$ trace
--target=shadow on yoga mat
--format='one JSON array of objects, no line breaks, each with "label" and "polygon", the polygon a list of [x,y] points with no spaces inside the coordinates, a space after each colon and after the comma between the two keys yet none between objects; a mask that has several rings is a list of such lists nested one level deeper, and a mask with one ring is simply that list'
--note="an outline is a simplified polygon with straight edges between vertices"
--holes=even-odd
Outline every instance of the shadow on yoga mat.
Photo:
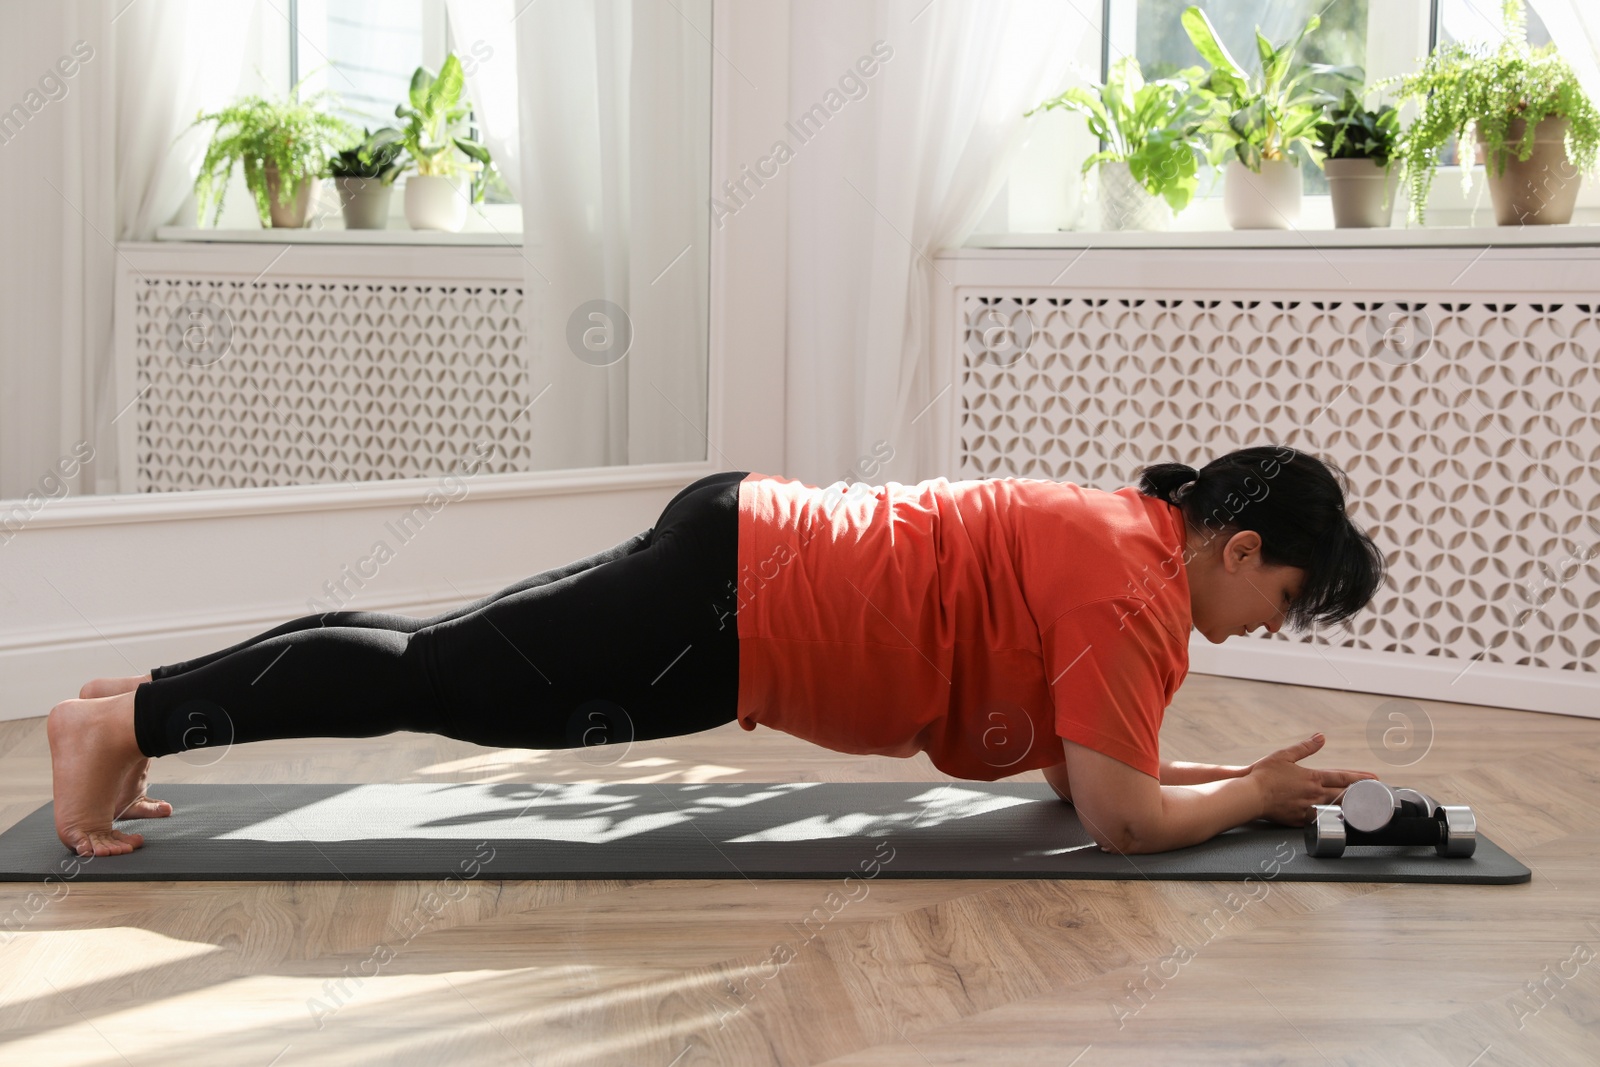
[{"label": "shadow on yoga mat", "polygon": [[1236,828],[1199,845],[1162,853],[1125,856],[1100,852],[1074,812],[1045,783],[959,782],[636,784],[490,783],[375,784],[167,784],[152,790],[175,806],[170,818],[117,821],[117,828],[144,834],[144,845],[130,854],[83,859],[66,848],[54,833],[52,804],[43,806],[0,835],[0,881],[290,880],[482,878],[486,879],[685,878],[1042,878],[1430,882],[1508,884],[1530,881],[1529,870],[1481,835],[1472,858],[1440,858],[1430,846],[1354,846],[1336,860],[1306,856],[1302,830],[1261,821]]}]

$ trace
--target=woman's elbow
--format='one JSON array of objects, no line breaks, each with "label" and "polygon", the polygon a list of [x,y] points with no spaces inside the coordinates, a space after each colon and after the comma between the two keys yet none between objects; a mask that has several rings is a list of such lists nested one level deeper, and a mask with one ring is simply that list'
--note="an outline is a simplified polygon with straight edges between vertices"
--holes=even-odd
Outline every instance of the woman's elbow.
[{"label": "woman's elbow", "polygon": [[1103,826],[1096,827],[1091,835],[1102,852],[1125,855],[1143,851],[1139,846],[1139,840],[1126,825],[1119,828],[1107,828]]},{"label": "woman's elbow", "polygon": [[1162,850],[1158,847],[1153,847],[1138,839],[1130,836],[1109,844],[1101,844],[1102,851],[1120,855],[1126,855],[1145,854]]},{"label": "woman's elbow", "polygon": [[1135,841],[1123,840],[1098,842],[1100,851],[1111,854],[1122,855],[1136,854],[1143,851]]},{"label": "woman's elbow", "polygon": [[1110,833],[1103,832],[1095,836],[1103,851],[1124,855],[1146,854],[1164,851],[1173,847],[1158,830],[1160,826],[1153,824],[1147,829],[1135,821],[1124,821],[1113,823]]}]

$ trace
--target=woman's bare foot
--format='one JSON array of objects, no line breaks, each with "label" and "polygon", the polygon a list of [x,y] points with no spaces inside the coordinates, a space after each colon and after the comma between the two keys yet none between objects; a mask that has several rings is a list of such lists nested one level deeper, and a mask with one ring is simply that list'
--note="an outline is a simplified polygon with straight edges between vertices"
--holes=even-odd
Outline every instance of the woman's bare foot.
[{"label": "woman's bare foot", "polygon": [[138,748],[133,727],[133,694],[129,692],[103,698],[66,700],[52,708],[47,720],[47,737],[51,753],[55,824],[60,840],[80,856],[122,854],[143,844],[143,836],[113,829],[117,803],[127,787],[130,772],[146,759]]},{"label": "woman's bare foot", "polygon": [[116,695],[136,689],[139,684],[152,680],[150,673],[142,675],[118,678],[97,678],[85,684],[80,691],[80,699],[86,700]]}]

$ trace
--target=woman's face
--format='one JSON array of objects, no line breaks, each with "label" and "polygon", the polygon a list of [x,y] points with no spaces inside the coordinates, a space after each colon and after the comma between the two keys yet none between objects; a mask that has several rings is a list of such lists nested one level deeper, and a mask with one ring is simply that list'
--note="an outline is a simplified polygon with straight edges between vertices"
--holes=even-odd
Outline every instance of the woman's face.
[{"label": "woman's face", "polygon": [[1306,576],[1304,568],[1266,565],[1261,561],[1261,536],[1253,531],[1241,531],[1225,541],[1219,535],[1210,539],[1191,533],[1190,544],[1192,554],[1187,570],[1194,627],[1214,644],[1262,627],[1275,634],[1283,626],[1288,605],[1301,592]]}]

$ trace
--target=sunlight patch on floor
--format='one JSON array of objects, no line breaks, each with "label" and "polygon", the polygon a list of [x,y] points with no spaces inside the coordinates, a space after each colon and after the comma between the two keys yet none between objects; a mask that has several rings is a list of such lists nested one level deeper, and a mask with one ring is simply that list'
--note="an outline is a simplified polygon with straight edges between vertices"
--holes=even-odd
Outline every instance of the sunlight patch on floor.
[{"label": "sunlight patch on floor", "polygon": [[[71,998],[75,992],[95,984],[226,951],[214,945],[186,941],[136,927],[108,927],[91,929],[44,929],[15,933],[0,956],[0,1007],[11,1009],[27,1001],[44,1000],[64,994]],[[9,1013],[10,1025],[26,1025],[29,1019]]]},{"label": "sunlight patch on floor", "polygon": [[419,768],[413,773],[422,774],[454,774],[521,766],[548,762],[549,752],[544,750],[496,749],[467,757],[441,762]]},{"label": "sunlight patch on floor", "polygon": [[[608,781],[630,782],[637,784],[671,780],[692,784],[702,784],[746,773],[744,768],[705,763],[688,764],[684,761],[658,756],[648,756],[607,762],[598,755],[584,757],[579,754],[594,751],[588,749],[538,750],[499,749],[488,752],[427,765],[410,773],[419,776],[469,776],[472,781],[489,783],[513,780],[530,780],[526,768],[539,767],[538,775],[570,781],[601,783]],[[663,768],[660,774],[619,778],[609,775],[604,778],[596,777],[594,772],[634,769]],[[551,774],[559,759],[567,762]]]},{"label": "sunlight patch on floor", "polygon": [[[258,975],[219,981],[193,990],[107,1012],[67,1010],[59,1025],[0,1045],[0,1061],[70,1067],[114,1067],[135,1059],[166,1055],[181,1063],[214,1062],[309,1065],[364,1063],[432,1062],[425,1051],[445,1044],[457,1055],[489,1054],[497,1062],[509,1050],[522,1062],[575,1065],[617,1061],[618,1056],[656,1041],[687,1045],[691,1034],[714,1032],[730,1011],[707,985],[723,985],[724,976],[682,975],[572,996],[529,1009],[525,999],[551,993],[538,987],[547,979],[558,979],[570,991],[569,966],[504,970],[452,970],[429,973],[376,973],[370,977]],[[651,1003],[690,992],[698,986],[707,996],[705,1013],[609,1035],[601,1025],[593,1041],[583,1041],[583,1025],[609,1006],[632,1001]],[[540,1032],[559,1019],[571,1020],[560,1025],[563,1048],[538,1047],[550,1039]]]}]

